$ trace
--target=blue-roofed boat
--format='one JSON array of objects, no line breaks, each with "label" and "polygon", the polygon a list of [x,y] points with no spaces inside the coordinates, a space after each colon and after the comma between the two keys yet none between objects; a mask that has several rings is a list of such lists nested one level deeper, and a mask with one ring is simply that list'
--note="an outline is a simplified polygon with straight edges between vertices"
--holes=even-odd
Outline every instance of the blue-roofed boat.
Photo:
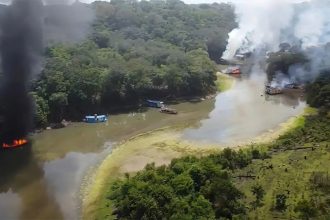
[{"label": "blue-roofed boat", "polygon": [[92,115],[90,116],[85,116],[84,121],[87,123],[95,123],[106,122],[107,120],[107,116],[105,115]]},{"label": "blue-roofed boat", "polygon": [[164,107],[164,103],[162,101],[150,100],[146,100],[146,103],[149,107],[160,108]]}]

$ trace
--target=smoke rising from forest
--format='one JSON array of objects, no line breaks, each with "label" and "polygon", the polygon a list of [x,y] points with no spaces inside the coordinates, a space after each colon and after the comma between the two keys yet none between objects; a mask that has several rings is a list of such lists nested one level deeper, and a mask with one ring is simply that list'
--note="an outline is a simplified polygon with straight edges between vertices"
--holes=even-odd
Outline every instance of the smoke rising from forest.
[{"label": "smoke rising from forest", "polygon": [[305,55],[310,62],[308,66],[304,65],[296,65],[291,67],[289,71],[289,78],[297,78],[304,79],[305,81],[314,79],[318,73],[324,69],[328,68],[327,63],[330,53],[329,45],[326,44],[330,42],[330,21],[329,17],[330,11],[330,1],[326,0],[314,0],[295,3],[291,0],[253,0],[249,1],[237,1],[235,4],[235,12],[237,17],[238,27],[230,33],[227,48],[223,55],[224,59],[232,59],[237,52],[243,53],[248,52],[252,52],[261,53],[263,56],[257,58],[262,59],[266,52],[278,52],[280,43],[287,43],[296,48]]},{"label": "smoke rising from forest", "polygon": [[266,1],[262,0],[253,0],[241,2],[235,4],[235,11],[237,16],[238,28],[234,29],[229,35],[229,40],[228,45],[223,57],[228,59],[233,57],[237,51],[246,52],[261,49],[274,50],[278,49],[278,45],[283,42],[293,44],[301,42],[303,48],[324,44],[330,42],[330,21],[328,18],[330,11],[330,2],[326,0],[315,0],[308,2],[294,4],[289,0]]}]

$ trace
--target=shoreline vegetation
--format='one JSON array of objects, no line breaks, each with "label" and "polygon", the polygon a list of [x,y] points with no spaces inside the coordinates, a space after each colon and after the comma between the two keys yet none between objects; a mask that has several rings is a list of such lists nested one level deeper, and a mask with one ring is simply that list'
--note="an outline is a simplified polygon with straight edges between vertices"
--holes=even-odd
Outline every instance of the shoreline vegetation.
[{"label": "shoreline vegetation", "polygon": [[[293,117],[283,123],[274,131],[269,131],[256,138],[248,143],[241,143],[235,150],[228,148],[221,150],[221,146],[201,146],[201,144],[182,140],[180,134],[180,127],[173,128],[169,127],[138,135],[117,147],[101,164],[93,176],[94,182],[86,188],[83,204],[83,219],[98,219],[119,217],[128,218],[158,216],[165,214],[170,218],[180,217],[197,217],[206,216],[211,219],[220,217],[247,216],[254,219],[293,218],[309,219],[315,217],[326,219],[330,216],[330,183],[329,179],[330,143],[330,117],[328,105],[327,81],[320,80],[307,87],[307,103],[319,109],[307,107],[303,114]],[[240,201],[233,207],[218,207],[233,201],[210,196],[225,192],[230,189],[240,193],[235,194]],[[169,194],[166,206],[162,205],[162,197],[156,197],[158,184],[163,184]],[[219,179],[210,179],[209,172],[213,172],[225,174]],[[184,191],[177,191],[177,187],[193,192],[183,195]],[[171,210],[172,205],[176,210],[173,217]],[[191,186],[191,182],[195,184],[195,188],[185,188]],[[198,199],[198,205],[195,201],[191,196]],[[207,208],[210,212],[201,212]],[[228,213],[221,213],[224,208]],[[224,185],[230,187],[223,190]],[[162,178],[166,182],[159,182]],[[197,214],[195,210],[202,211]],[[154,205],[151,210],[149,205]]]},{"label": "shoreline vegetation", "polygon": [[[155,163],[155,167],[170,164],[173,159],[185,156],[195,156],[199,157],[221,152],[224,146],[213,145],[209,144],[208,145],[181,139],[180,134],[182,127],[166,127],[137,135],[118,145],[112,152],[112,153],[103,160],[92,176],[93,182],[83,189],[84,198],[83,203],[82,215],[84,219],[95,219],[104,218],[109,212],[109,208],[111,204],[105,195],[108,195],[110,187],[116,180],[124,177],[126,173],[135,173],[143,169],[148,164]],[[252,145],[261,145],[275,140],[280,136],[300,126],[304,122],[304,118],[309,115],[315,114],[315,110],[311,108],[306,108],[305,112],[298,116],[292,117],[272,131],[268,131],[264,133],[252,140],[249,140],[243,143],[239,143],[232,147],[238,150],[243,148],[250,149]]]},{"label": "shoreline vegetation", "polygon": [[[162,101],[166,101],[167,104],[176,104],[181,102],[190,101],[200,101],[209,100],[215,98],[218,92],[224,92],[230,89],[235,83],[235,78],[221,72],[216,72],[216,74],[217,80],[215,81],[216,87],[216,91],[206,95],[194,96],[169,97],[164,99],[162,99]],[[64,128],[73,124],[73,123],[80,122],[79,120],[67,121],[64,119],[60,122],[56,123],[52,123],[46,124],[48,125],[43,128],[39,127],[41,128],[35,129],[35,131],[31,134],[40,133],[46,130],[57,129],[59,129]],[[142,107],[142,103],[141,103],[137,105],[127,106],[122,106],[117,109],[112,109],[107,115],[110,113],[121,114],[119,113],[124,113],[128,112],[132,110],[136,110]]]}]

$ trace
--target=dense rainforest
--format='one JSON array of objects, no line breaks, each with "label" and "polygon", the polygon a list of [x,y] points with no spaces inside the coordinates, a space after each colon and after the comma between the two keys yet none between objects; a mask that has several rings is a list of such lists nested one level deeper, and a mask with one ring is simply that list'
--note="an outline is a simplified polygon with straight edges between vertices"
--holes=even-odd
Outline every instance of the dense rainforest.
[{"label": "dense rainforest", "polygon": [[[115,109],[141,104],[146,98],[169,98],[206,95],[215,91],[216,70],[215,63],[220,57],[225,48],[228,34],[236,25],[232,6],[226,4],[198,5],[187,5],[180,1],[176,0],[161,1],[157,0],[147,1],[116,0],[109,2],[96,2],[86,7],[91,7],[96,15],[86,39],[77,43],[49,44],[45,51],[45,64],[41,74],[33,83],[33,95],[36,105],[36,114],[35,118],[37,126],[43,126],[50,122],[57,122],[63,119],[81,119],[83,114],[105,113]],[[76,7],[79,2],[67,7]]]},{"label": "dense rainforest", "polygon": [[306,116],[301,116],[297,119],[295,127],[273,142],[266,144],[255,144],[239,151],[228,148],[220,152],[203,157],[189,156],[174,160],[167,166],[156,167],[152,164],[146,166],[144,170],[132,175],[128,174],[115,182],[109,187],[107,196],[108,201],[105,214],[120,219],[260,219],[330,219],[330,181],[329,177],[330,127],[329,103],[330,97],[329,89],[330,82],[328,73],[324,72],[316,81],[308,86],[307,93],[308,103],[312,106],[318,107],[319,111],[314,109]]}]

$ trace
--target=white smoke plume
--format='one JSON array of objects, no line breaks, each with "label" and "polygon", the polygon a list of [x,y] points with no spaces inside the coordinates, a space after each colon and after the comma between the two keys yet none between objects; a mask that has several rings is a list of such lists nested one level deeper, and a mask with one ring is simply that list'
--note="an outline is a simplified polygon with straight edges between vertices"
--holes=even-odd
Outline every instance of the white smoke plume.
[{"label": "white smoke plume", "polygon": [[300,42],[303,49],[313,46],[318,46],[330,42],[330,21],[329,17],[330,11],[330,0],[324,0],[296,1],[290,0],[251,0],[247,1],[236,1],[234,4],[237,17],[238,27],[230,33],[227,48],[223,55],[223,59],[232,59],[237,52],[247,52],[262,49],[270,51],[276,51],[280,43],[284,42],[292,44]]}]

